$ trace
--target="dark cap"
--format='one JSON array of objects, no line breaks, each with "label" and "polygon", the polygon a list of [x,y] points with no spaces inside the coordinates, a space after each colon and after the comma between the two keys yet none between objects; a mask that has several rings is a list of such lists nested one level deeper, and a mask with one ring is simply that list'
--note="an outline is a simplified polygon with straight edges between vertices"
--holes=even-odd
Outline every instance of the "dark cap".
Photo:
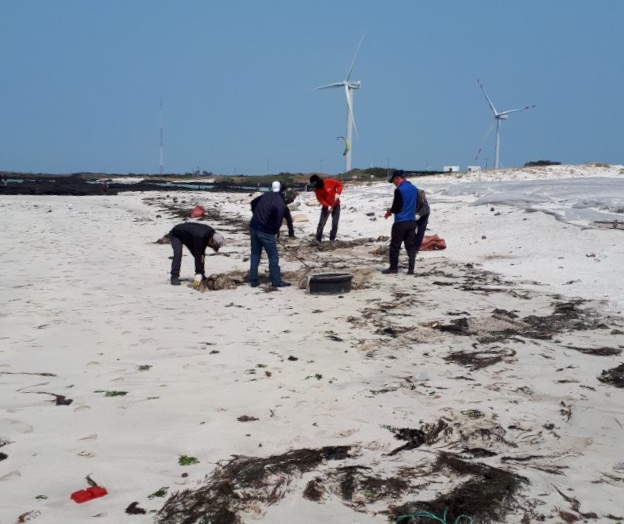
[{"label": "dark cap", "polygon": [[405,177],[405,172],[402,170],[394,170],[388,174],[388,182],[392,183],[395,177]]},{"label": "dark cap", "polygon": [[311,176],[310,177],[310,182],[314,187],[318,189],[322,189],[324,187],[324,183],[323,179],[319,176],[315,174]]}]

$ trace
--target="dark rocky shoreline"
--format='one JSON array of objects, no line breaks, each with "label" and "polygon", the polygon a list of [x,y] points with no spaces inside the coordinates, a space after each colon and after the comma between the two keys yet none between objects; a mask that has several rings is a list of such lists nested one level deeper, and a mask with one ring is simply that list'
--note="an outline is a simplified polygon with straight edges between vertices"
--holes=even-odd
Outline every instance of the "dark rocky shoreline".
[{"label": "dark rocky shoreline", "polygon": [[8,178],[3,185],[0,185],[0,194],[15,195],[69,195],[78,196],[101,195],[116,195],[123,192],[168,191],[210,191],[245,192],[261,188],[261,184],[253,184],[252,182],[235,184],[236,183],[215,181],[211,183],[198,182],[197,180],[190,181],[182,179],[173,181],[155,178],[149,181],[141,181],[115,182],[108,178],[94,179],[84,178],[80,175],[71,175],[69,176],[50,176],[15,178]]},{"label": "dark rocky shoreline", "polygon": [[[195,175],[118,175],[83,173],[66,175],[28,174],[0,172],[0,195],[70,195],[77,196],[100,195],[114,195],[125,192],[148,191],[201,191],[224,192],[246,192],[262,190],[269,190],[272,180],[278,180],[291,189],[297,191],[305,190],[308,184],[309,176],[313,173],[303,174],[280,173],[272,175],[252,176],[238,176],[212,175],[203,177]],[[354,170],[345,174],[331,176],[344,181],[366,181],[387,179],[387,169],[372,168],[362,171]],[[432,171],[407,171],[406,175],[421,176],[439,174]]]}]

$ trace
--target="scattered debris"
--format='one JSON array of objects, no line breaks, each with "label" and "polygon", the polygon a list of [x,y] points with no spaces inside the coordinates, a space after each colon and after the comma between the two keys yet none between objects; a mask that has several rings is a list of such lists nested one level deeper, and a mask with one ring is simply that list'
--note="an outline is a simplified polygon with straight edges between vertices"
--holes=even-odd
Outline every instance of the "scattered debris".
[{"label": "scattered debris", "polygon": [[135,501],[136,502],[132,502],[125,510],[125,513],[130,514],[147,514],[146,510],[138,506],[139,503]]},{"label": "scattered debris", "polygon": [[498,350],[493,349],[487,350],[471,352],[467,351],[461,351],[453,352],[447,356],[443,357],[445,361],[469,367],[473,371],[494,365],[507,359],[513,358],[516,354],[515,350],[505,349]]},{"label": "scattered debris", "polygon": [[437,441],[439,436],[448,434],[452,431],[447,421],[440,419],[437,423],[431,424],[424,424],[420,429],[385,427],[393,433],[396,439],[407,441],[407,443],[391,451],[388,455],[392,456],[402,451],[414,449],[424,444],[430,445]]},{"label": "scattered debris", "polygon": [[83,503],[89,501],[93,499],[102,497],[108,494],[107,490],[103,487],[99,485],[87,474],[86,480],[90,487],[85,490],[79,490],[72,493],[70,497],[73,500],[77,503]]},{"label": "scattered debris", "polygon": [[241,278],[236,278],[227,274],[221,273],[223,274],[213,274],[205,278],[198,284],[194,282],[190,282],[187,286],[201,292],[229,289],[235,289],[246,282]]},{"label": "scattered debris", "polygon": [[461,458],[466,458],[470,459],[479,458],[487,458],[492,457],[497,455],[497,453],[483,448],[465,448],[461,453]]},{"label": "scattered debris", "polygon": [[586,348],[574,346],[567,345],[566,348],[581,352],[582,353],[587,355],[602,356],[616,356],[621,354],[622,350],[618,348],[605,347],[591,348]]},{"label": "scattered debris", "polygon": [[95,487],[99,485],[92,479],[90,475],[87,475],[85,478],[87,482],[91,487]]},{"label": "scattered debris", "polygon": [[179,465],[184,466],[194,465],[199,463],[200,462],[197,458],[190,456],[184,455],[180,455],[178,461]]},{"label": "scattered debris", "polygon": [[303,493],[303,497],[309,500],[317,502],[321,500],[323,495],[325,491],[323,487],[323,480],[319,477],[308,482],[305,489]]},{"label": "scattered debris", "polygon": [[52,373],[40,372],[18,372],[0,371],[0,375],[34,375],[48,377],[56,377],[57,375]]},{"label": "scattered debris", "polygon": [[105,398],[106,397],[112,397],[123,396],[127,395],[128,391],[121,391],[113,390],[109,391],[101,390],[96,390],[95,393],[104,393]]},{"label": "scattered debris", "polygon": [[41,515],[41,512],[37,510],[32,510],[34,511],[30,511],[20,514],[16,522],[18,524],[22,524],[30,521],[36,518]]},{"label": "scattered debris", "polygon": [[469,327],[469,323],[468,318],[460,318],[458,319],[453,319],[450,323],[446,324],[435,323],[431,326],[435,329],[444,332],[448,332],[459,335],[470,335],[474,334]]},{"label": "scattered debris", "polygon": [[68,399],[66,396],[52,393],[44,392],[29,392],[32,393],[50,395],[56,398],[55,399],[51,401],[56,403],[54,404],[58,406],[63,405],[71,405],[73,401],[72,399]]},{"label": "scattered debris", "polygon": [[148,499],[161,498],[166,496],[169,488],[167,487],[163,487],[148,496]]},{"label": "scattered debris", "polygon": [[244,415],[237,417],[237,420],[240,422],[244,422],[256,421],[260,420],[256,417]]},{"label": "scattered debris", "polygon": [[611,229],[615,229],[624,230],[624,221],[612,220],[614,221],[594,221],[594,225],[595,224],[599,227]]},{"label": "scattered debris", "polygon": [[624,362],[618,366],[614,368],[608,370],[604,370],[598,378],[599,381],[608,384],[612,385],[618,388],[624,388]]}]

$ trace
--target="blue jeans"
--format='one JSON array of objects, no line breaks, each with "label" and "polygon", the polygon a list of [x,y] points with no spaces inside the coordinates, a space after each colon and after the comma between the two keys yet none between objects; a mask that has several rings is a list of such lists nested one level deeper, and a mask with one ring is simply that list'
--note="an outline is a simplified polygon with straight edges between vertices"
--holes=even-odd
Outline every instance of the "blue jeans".
[{"label": "blue jeans", "polygon": [[258,282],[258,268],[260,261],[263,248],[266,252],[269,263],[269,271],[271,283],[275,285],[281,283],[281,274],[280,270],[276,239],[275,235],[263,232],[250,227],[251,252],[250,263],[249,282]]}]

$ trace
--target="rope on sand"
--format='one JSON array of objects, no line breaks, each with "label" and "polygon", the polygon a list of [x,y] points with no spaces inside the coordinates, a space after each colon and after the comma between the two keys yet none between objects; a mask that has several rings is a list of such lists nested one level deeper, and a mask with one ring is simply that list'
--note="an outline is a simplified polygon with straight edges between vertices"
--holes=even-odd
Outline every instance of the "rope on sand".
[{"label": "rope on sand", "polygon": [[[413,514],[397,516],[396,523],[398,523],[403,519],[423,517],[431,519],[442,524],[450,524],[446,519],[448,508],[444,510],[444,512],[441,518],[432,513],[425,511],[419,511]],[[455,520],[453,524],[459,524],[461,519],[466,519],[471,524],[475,524],[472,518],[468,516],[464,515],[459,515]]]},{"label": "rope on sand", "polygon": [[304,265],[306,268],[310,269],[310,267],[305,261],[292,251],[284,244],[280,238],[277,238],[278,243],[282,246],[285,252],[290,254],[291,255]]}]

